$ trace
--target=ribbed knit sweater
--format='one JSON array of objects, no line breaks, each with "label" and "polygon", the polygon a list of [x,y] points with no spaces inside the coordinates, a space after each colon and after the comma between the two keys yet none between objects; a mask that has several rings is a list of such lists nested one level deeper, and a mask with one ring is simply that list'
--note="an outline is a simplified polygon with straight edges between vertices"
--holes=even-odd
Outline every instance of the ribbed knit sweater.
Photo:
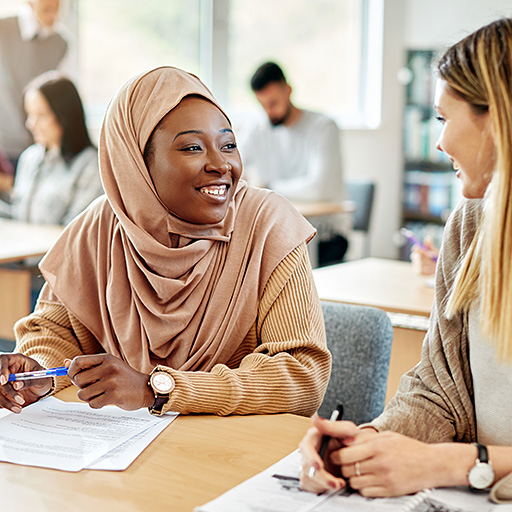
[{"label": "ribbed knit sweater", "polygon": [[[287,412],[307,416],[313,415],[321,403],[330,375],[331,357],[327,347],[322,313],[308,258],[306,245],[302,244],[280,263],[269,278],[259,305],[257,319],[230,360],[215,366],[208,372],[192,372],[165,368],[175,379],[177,385],[163,411],[176,411],[183,414],[194,413],[211,413],[219,415],[240,414],[262,414]],[[104,352],[103,348],[86,327],[77,320],[45,285],[34,313],[18,322],[15,327],[18,351],[37,360],[44,367],[62,366],[64,358]],[[67,377],[59,377],[54,388],[55,392],[71,384]]]}]

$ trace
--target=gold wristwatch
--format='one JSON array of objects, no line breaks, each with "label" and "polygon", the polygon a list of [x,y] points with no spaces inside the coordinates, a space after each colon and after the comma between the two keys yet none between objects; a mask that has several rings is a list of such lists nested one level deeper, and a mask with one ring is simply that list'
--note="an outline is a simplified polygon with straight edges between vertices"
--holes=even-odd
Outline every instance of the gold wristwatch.
[{"label": "gold wristwatch", "polygon": [[148,384],[152,389],[155,396],[155,401],[153,405],[148,408],[149,412],[154,415],[162,415],[164,406],[169,400],[171,394],[175,387],[175,380],[170,374],[165,371],[162,371],[161,367],[157,366],[152,372]]}]

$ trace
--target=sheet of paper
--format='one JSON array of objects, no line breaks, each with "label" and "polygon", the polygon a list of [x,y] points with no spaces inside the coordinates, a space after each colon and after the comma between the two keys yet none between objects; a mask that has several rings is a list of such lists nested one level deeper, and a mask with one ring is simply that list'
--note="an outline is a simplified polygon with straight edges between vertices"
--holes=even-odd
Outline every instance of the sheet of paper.
[{"label": "sheet of paper", "polygon": [[352,512],[360,510],[365,512],[384,511],[397,512],[408,501],[410,497],[380,500],[366,499],[355,493],[344,495],[329,494],[319,495],[303,491],[298,488],[298,479],[301,457],[297,449],[279,462],[250,479],[235,487],[214,500],[200,507],[196,508],[196,512]]},{"label": "sheet of paper", "polygon": [[444,489],[434,489],[428,495],[423,506],[419,505],[410,512],[427,512],[439,510],[445,510],[449,512],[512,512],[512,504],[496,504],[489,501],[488,496],[488,492],[475,493],[466,488],[448,488]]},{"label": "sheet of paper", "polygon": [[155,425],[147,429],[143,432],[134,436],[111,451],[104,455],[98,460],[87,466],[87,469],[101,470],[120,471],[125,470],[140,454],[178,415],[178,413],[168,413],[158,418],[159,422]]},{"label": "sheet of paper", "polygon": [[488,493],[473,493],[466,488],[430,489],[418,493],[414,495],[395,498],[364,498],[356,492],[344,492],[317,496],[299,489],[298,480],[300,460],[300,454],[297,450],[267,469],[206,504],[196,508],[194,512],[387,512],[512,512],[512,505],[495,505],[488,500]]},{"label": "sheet of paper", "polygon": [[96,410],[83,403],[63,402],[53,397],[49,397],[26,408],[18,415],[12,413],[0,418],[0,461],[72,471],[79,471],[134,436],[159,423],[159,418],[151,415],[145,410],[133,411],[128,412],[113,406],[109,406]]}]

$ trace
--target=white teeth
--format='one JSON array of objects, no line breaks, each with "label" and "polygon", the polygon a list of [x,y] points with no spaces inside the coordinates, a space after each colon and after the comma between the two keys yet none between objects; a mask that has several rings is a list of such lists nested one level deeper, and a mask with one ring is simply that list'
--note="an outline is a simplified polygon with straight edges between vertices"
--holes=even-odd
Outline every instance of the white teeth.
[{"label": "white teeth", "polygon": [[227,186],[226,185],[222,185],[220,186],[213,186],[201,188],[200,191],[205,194],[211,195],[220,196],[225,194],[227,190]]},{"label": "white teeth", "polygon": [[454,160],[453,162],[453,166],[454,170],[459,170],[460,168],[459,164],[457,164]]}]

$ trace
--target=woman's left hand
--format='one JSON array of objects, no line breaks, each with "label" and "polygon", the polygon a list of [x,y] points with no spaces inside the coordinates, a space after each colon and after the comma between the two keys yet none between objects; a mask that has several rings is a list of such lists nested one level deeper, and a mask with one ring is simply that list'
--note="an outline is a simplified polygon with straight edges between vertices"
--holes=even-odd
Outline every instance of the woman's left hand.
[{"label": "woman's left hand", "polygon": [[430,445],[391,431],[387,431],[371,436],[362,437],[357,436],[348,446],[331,453],[331,462],[341,466],[342,475],[349,480],[350,486],[360,492],[363,496],[372,497],[385,497],[406,495],[431,487],[446,485],[443,480],[444,470],[442,464],[445,459],[438,449],[441,445]]},{"label": "woman's left hand", "polygon": [[77,395],[79,399],[88,403],[91,407],[96,409],[108,405],[115,405],[125,410],[134,410],[153,405],[155,397],[152,391],[148,385],[149,375],[137,371],[130,367],[127,363],[116,357],[108,354],[76,356],[73,360],[66,359],[65,364],[69,369],[68,376],[75,385],[80,388]]}]

